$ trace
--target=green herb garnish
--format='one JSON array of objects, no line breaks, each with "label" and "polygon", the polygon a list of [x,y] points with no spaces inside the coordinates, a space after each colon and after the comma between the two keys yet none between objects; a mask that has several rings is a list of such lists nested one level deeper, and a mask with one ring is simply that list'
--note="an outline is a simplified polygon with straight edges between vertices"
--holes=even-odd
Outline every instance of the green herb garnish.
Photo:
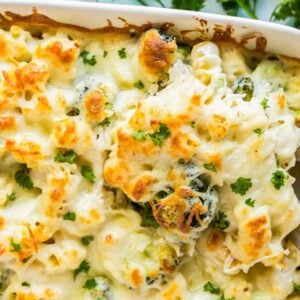
[{"label": "green herb garnish", "polygon": [[265,109],[269,108],[268,103],[268,99],[266,98],[264,98],[260,103],[263,109]]},{"label": "green herb garnish", "polygon": [[26,281],[25,281],[20,284],[25,287],[30,287],[31,286],[30,283],[29,283]]},{"label": "green herb garnish", "polygon": [[140,130],[138,131],[133,133],[132,136],[135,140],[139,141],[143,141],[146,140],[147,136],[147,133],[144,131]]},{"label": "green herb garnish", "polygon": [[160,125],[158,131],[154,132],[155,133],[150,133],[149,136],[154,144],[155,145],[161,147],[164,141],[165,140],[169,137],[171,133],[167,125],[160,123]]},{"label": "green herb garnish", "polygon": [[73,163],[77,156],[77,154],[72,150],[59,150],[56,155],[54,159],[57,162],[65,162],[71,164]]},{"label": "green herb garnish", "polygon": [[67,212],[67,213],[63,215],[63,219],[66,220],[71,221],[75,221],[76,219],[76,213],[74,212]]},{"label": "green herb garnish", "polygon": [[20,243],[15,243],[13,239],[11,240],[10,241],[10,245],[11,245],[13,249],[12,248],[11,252],[20,252],[22,249],[22,247]]},{"label": "green herb garnish", "polygon": [[123,49],[118,50],[118,54],[120,58],[121,59],[125,59],[127,57],[126,48],[121,48]]},{"label": "green herb garnish", "polygon": [[134,87],[138,89],[144,89],[144,85],[142,81],[138,80],[140,81],[138,81],[134,83]]},{"label": "green herb garnish", "polygon": [[282,186],[284,186],[285,181],[288,177],[283,171],[279,170],[278,170],[272,174],[272,176],[271,181],[273,185],[275,188],[275,189],[279,190]]},{"label": "green herb garnish", "polygon": [[92,168],[88,165],[82,165],[81,168],[81,172],[82,176],[86,179],[91,183],[95,183],[96,176],[95,175]]},{"label": "green herb garnish", "polygon": [[11,194],[7,194],[6,199],[8,201],[12,201],[16,200],[16,195],[13,191]]},{"label": "green herb garnish", "polygon": [[252,198],[248,198],[245,200],[245,204],[251,207],[254,207],[255,203],[255,200],[251,199]]},{"label": "green herb garnish", "polygon": [[243,196],[244,195],[245,195],[248,190],[252,187],[252,183],[250,178],[247,178],[239,177],[236,182],[231,184],[230,186],[231,186],[232,191]]},{"label": "green herb garnish", "polygon": [[257,128],[252,131],[255,133],[259,136],[261,136],[264,132],[261,128]]},{"label": "green herb garnish", "polygon": [[90,289],[94,289],[97,285],[97,283],[95,279],[93,278],[91,279],[86,280],[85,285],[84,283],[83,288],[90,290]]},{"label": "green herb garnish", "polygon": [[212,163],[204,163],[203,166],[205,169],[215,172],[217,172],[216,166],[211,162]]},{"label": "green herb garnish", "polygon": [[86,246],[90,244],[94,239],[95,238],[91,235],[87,235],[89,236],[85,236],[81,238],[81,240],[82,244]]},{"label": "green herb garnish", "polygon": [[209,281],[204,285],[203,290],[205,292],[210,292],[208,293],[219,295],[221,292],[220,288],[219,288],[215,286]]},{"label": "green herb garnish", "polygon": [[74,270],[74,280],[80,273],[84,273],[87,274],[89,272],[90,268],[90,264],[85,260],[83,260],[78,267],[78,268]]},{"label": "green herb garnish", "polygon": [[86,50],[84,50],[80,53],[80,57],[84,58],[83,59],[83,63],[86,64],[88,64],[92,66],[93,66],[97,63],[96,56],[94,55],[90,55],[90,52]]},{"label": "green herb garnish", "polygon": [[31,190],[33,187],[33,183],[29,175],[29,170],[26,165],[23,165],[21,169],[16,172],[15,173],[14,177],[16,182],[22,187],[25,189]]}]

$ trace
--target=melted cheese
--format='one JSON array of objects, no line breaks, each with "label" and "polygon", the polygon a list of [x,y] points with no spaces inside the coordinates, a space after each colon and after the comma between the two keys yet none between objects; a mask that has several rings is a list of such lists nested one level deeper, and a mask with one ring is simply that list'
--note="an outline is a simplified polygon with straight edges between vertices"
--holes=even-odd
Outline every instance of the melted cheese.
[{"label": "melted cheese", "polygon": [[[180,54],[176,39],[153,28],[138,37],[117,33],[93,35],[53,28],[37,37],[17,26],[11,26],[10,31],[0,30],[0,276],[0,299],[36,300],[41,299],[107,300],[112,299],[202,299],[211,300],[220,297],[251,300],[285,299],[292,293],[293,281],[300,284],[299,266],[300,253],[288,234],[300,224],[300,208],[292,187],[294,180],[287,172],[295,163],[295,154],[300,144],[299,114],[300,104],[300,65],[298,61],[280,56],[276,60],[260,53],[258,63],[254,66],[248,63],[255,55],[232,43],[203,42],[196,44],[186,56]],[[204,286],[209,281],[219,288],[219,295],[209,293]],[[247,81],[249,86],[241,87],[241,80]]]}]

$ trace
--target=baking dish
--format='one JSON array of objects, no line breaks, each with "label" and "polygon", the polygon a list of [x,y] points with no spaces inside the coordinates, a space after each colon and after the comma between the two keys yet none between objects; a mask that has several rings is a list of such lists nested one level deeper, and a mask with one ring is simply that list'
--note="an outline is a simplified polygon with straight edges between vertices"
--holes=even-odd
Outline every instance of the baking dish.
[{"label": "baking dish", "polygon": [[190,31],[194,38],[199,36],[203,39],[210,39],[217,34],[221,32],[223,38],[230,38],[242,43],[248,48],[253,48],[257,46],[269,52],[275,52],[291,57],[300,58],[300,54],[298,49],[300,37],[300,31],[283,25],[248,19],[199,12],[195,12],[148,7],[107,4],[80,2],[64,1],[28,1],[12,0],[8,1],[0,1],[0,12],[10,11],[22,15],[28,15],[32,13],[32,8],[35,7],[39,13],[46,15],[57,22],[72,24],[92,29],[99,28],[107,26],[109,20],[114,27],[123,27],[126,22],[139,26],[150,22],[153,26],[163,24],[167,22],[175,25],[176,31],[180,33]]}]

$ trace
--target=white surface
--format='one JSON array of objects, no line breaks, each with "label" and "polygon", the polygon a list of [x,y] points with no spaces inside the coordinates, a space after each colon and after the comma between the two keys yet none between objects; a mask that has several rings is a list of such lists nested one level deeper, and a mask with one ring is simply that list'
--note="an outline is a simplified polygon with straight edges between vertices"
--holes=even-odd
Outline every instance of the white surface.
[{"label": "white surface", "polygon": [[135,6],[128,6],[112,4],[89,3],[85,2],[59,1],[28,1],[18,0],[0,1],[0,11],[10,10],[22,14],[30,14],[33,6],[37,7],[39,12],[61,22],[69,23],[91,28],[104,27],[107,23],[107,19],[111,20],[114,26],[123,26],[123,23],[118,19],[118,15],[124,18],[130,23],[140,25],[146,22],[151,22],[158,25],[167,22],[174,23],[179,30],[199,28],[199,23],[195,17],[208,20],[209,35],[213,34],[213,28],[217,23],[225,26],[229,24],[233,26],[235,30],[232,36],[239,41],[245,34],[256,33],[262,34],[268,41],[266,50],[272,52],[278,52],[290,56],[300,58],[299,46],[300,38],[300,31],[293,28],[267,22],[259,21],[243,18],[239,18],[221,15],[209,14],[201,12],[193,12],[189,11],[164,9],[151,7]]}]

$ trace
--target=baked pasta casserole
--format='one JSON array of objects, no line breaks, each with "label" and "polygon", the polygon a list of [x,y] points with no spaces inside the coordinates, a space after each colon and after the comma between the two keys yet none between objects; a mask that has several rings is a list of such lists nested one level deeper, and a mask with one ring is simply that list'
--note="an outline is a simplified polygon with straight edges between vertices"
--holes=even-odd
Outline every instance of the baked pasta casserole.
[{"label": "baked pasta casserole", "polygon": [[292,186],[295,180],[287,171],[295,165],[297,148],[300,144],[300,61],[279,55],[250,51],[231,41],[203,41],[190,45],[184,44],[166,31],[152,28],[142,33],[114,31],[90,33],[74,29],[49,27],[41,31],[15,24],[0,30],[0,298],[6,300],[120,300],[132,299],[191,300],[267,300],[300,299],[300,251],[291,232],[300,224],[300,207]]}]

